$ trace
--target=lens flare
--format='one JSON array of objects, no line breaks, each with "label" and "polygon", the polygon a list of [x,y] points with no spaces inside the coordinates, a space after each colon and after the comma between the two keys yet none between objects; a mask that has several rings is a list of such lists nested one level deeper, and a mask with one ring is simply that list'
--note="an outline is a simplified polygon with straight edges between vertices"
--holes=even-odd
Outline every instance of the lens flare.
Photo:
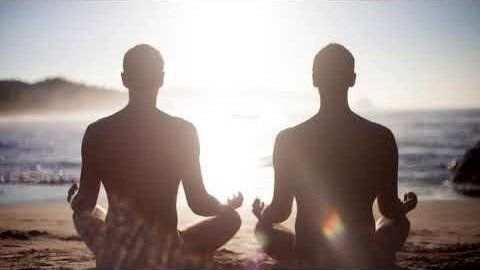
[{"label": "lens flare", "polygon": [[322,230],[324,235],[329,239],[332,239],[336,237],[343,232],[344,228],[343,224],[337,212],[333,211],[333,212],[329,213],[326,220],[322,226]]}]

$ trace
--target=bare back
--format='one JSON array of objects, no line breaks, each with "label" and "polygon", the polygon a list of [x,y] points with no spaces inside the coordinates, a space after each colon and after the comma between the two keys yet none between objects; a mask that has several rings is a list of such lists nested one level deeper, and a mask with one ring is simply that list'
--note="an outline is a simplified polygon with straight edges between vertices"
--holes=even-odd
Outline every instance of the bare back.
[{"label": "bare back", "polygon": [[318,115],[297,126],[284,131],[278,136],[275,153],[276,180],[285,184],[286,190],[290,190],[297,203],[296,236],[296,248],[299,252],[308,253],[315,258],[320,252],[323,258],[328,258],[334,260],[347,261],[337,256],[350,257],[354,262],[358,256],[365,256],[375,231],[372,209],[372,205],[377,195],[381,194],[387,182],[392,180],[391,174],[396,170],[396,160],[392,159],[395,146],[393,137],[388,129],[368,121],[352,113],[338,117]]},{"label": "bare back", "polygon": [[127,110],[123,110],[113,115],[100,120],[89,126],[85,134],[82,149],[83,164],[80,194],[88,204],[94,205],[98,192],[99,182],[103,183],[110,203],[114,196],[125,202],[144,218],[164,225],[167,229],[176,230],[177,222],[176,206],[177,190],[182,179],[189,204],[201,205],[213,199],[205,191],[198,161],[199,151],[198,139],[193,125],[181,119],[172,117],[156,109],[154,113],[144,114],[131,113]]}]

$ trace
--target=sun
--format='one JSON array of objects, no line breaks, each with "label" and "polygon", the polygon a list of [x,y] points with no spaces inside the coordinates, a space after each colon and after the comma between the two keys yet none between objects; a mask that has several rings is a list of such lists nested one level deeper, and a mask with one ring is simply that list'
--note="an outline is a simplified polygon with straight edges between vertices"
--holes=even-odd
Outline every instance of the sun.
[{"label": "sun", "polygon": [[262,61],[265,55],[265,25],[269,17],[269,13],[265,5],[239,2],[222,2],[206,3],[202,2],[189,5],[184,15],[185,22],[190,32],[190,40],[185,40],[190,43],[191,67],[191,85],[205,87],[209,89],[221,89],[227,92],[229,87],[249,85],[248,81],[257,82],[262,81],[263,67]]}]

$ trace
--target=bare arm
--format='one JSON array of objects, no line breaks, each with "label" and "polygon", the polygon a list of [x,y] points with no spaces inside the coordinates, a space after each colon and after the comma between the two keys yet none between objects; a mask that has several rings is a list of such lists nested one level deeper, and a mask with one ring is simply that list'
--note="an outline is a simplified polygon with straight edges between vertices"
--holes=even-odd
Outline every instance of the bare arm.
[{"label": "bare arm", "polygon": [[92,140],[92,129],[90,125],[86,131],[83,138],[82,143],[82,164],[80,182],[80,187],[79,192],[77,196],[73,202],[71,206],[75,212],[80,211],[93,211],[96,204],[99,192],[100,184],[100,180],[97,173],[95,158],[94,148]]},{"label": "bare arm", "polygon": [[182,181],[188,204],[194,213],[203,216],[211,216],[219,214],[224,207],[213,197],[209,195],[204,186],[199,159],[199,154],[200,154],[198,137],[195,129],[193,126],[189,129],[186,145],[186,157],[182,168],[184,173]]},{"label": "bare arm", "polygon": [[387,218],[394,219],[402,217],[416,206],[416,198],[415,194],[411,193],[406,194],[404,203],[398,197],[398,151],[394,136],[390,131],[387,138],[385,141],[385,146],[382,151],[381,159],[384,161],[381,165],[381,172],[379,176],[381,183],[380,189],[378,193],[377,200],[378,206],[381,214]]},{"label": "bare arm", "polygon": [[267,223],[277,223],[282,222],[288,218],[291,212],[293,201],[293,195],[289,183],[289,170],[285,161],[289,153],[285,150],[285,146],[282,137],[282,132],[277,137],[275,144],[273,156],[273,161],[275,177],[274,184],[274,195],[271,204],[265,209],[262,220]]}]

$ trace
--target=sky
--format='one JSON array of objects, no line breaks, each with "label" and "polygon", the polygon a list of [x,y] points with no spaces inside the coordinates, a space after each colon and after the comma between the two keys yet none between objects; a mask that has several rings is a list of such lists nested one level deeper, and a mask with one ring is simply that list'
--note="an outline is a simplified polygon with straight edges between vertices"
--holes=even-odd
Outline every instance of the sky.
[{"label": "sky", "polygon": [[0,3],[0,79],[13,78],[34,82],[51,76],[60,76],[76,81],[123,90],[120,77],[123,53],[136,44],[148,43],[159,49],[166,60],[165,90],[174,95],[189,93],[208,96],[223,95],[241,97],[246,104],[251,95],[262,95],[267,101],[279,96],[310,100],[317,97],[311,82],[311,68],[314,54],[331,41],[345,45],[356,58],[357,83],[350,93],[352,101],[368,100],[377,108],[398,109],[480,108],[480,78],[477,74],[480,69],[480,3],[468,2],[328,2],[146,2],[135,3],[117,2],[60,2],[6,1]]}]

